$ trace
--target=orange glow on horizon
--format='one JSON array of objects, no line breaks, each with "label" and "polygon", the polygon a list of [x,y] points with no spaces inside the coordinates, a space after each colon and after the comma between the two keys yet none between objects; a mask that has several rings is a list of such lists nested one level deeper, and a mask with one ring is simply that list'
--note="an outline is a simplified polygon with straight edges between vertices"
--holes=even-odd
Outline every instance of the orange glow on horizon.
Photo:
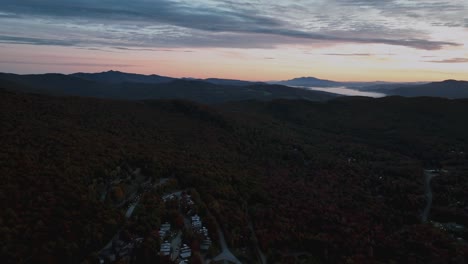
[{"label": "orange glow on horizon", "polygon": [[[128,52],[110,49],[86,49],[74,47],[62,47],[15,45],[3,45],[0,51],[0,72],[35,73],[58,72],[63,73],[86,72],[96,72],[114,70],[143,74],[154,74],[175,77],[214,78],[237,79],[255,81],[263,81],[284,80],[307,76],[338,81],[354,81],[358,82],[373,81],[405,82],[428,81],[439,81],[447,79],[468,80],[467,63],[442,63],[428,62],[428,60],[440,60],[458,57],[468,57],[468,53],[463,48],[435,51],[423,51],[402,47],[396,47],[385,45],[367,45],[348,44],[340,46],[338,55],[336,46],[315,48],[285,46],[274,49],[238,49],[216,48],[145,50]],[[22,60],[17,58],[28,58]]]}]

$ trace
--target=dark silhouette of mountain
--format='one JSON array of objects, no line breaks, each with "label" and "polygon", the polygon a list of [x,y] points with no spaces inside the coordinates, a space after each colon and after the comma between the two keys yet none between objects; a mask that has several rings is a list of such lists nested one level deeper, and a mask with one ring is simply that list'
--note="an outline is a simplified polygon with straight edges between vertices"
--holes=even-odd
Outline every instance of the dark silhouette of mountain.
[{"label": "dark silhouette of mountain", "polygon": [[23,91],[27,92],[29,89],[23,85],[21,85],[15,82],[8,80],[0,80],[0,89],[3,90],[10,90]]},{"label": "dark silhouette of mountain", "polygon": [[[182,99],[205,103],[217,103],[229,101],[248,100],[270,100],[283,98],[286,99],[303,99],[315,101],[327,100],[336,97],[335,95],[323,92],[300,89],[280,85],[260,84],[253,84],[241,86],[214,84],[209,82],[197,80],[183,79],[174,79],[168,82],[152,83],[133,82],[123,81],[122,76],[128,76],[124,73],[109,72],[95,75],[91,74],[85,76],[101,76],[92,80],[79,77],[75,74],[71,75],[55,74],[30,75],[0,74],[0,83],[4,82],[4,89],[46,94],[55,95],[67,95],[130,100],[157,99]],[[111,76],[116,76],[117,82],[110,79]],[[107,77],[102,80],[103,76]]]},{"label": "dark silhouette of mountain", "polygon": [[105,97],[111,89],[111,85],[104,83],[99,83],[69,75],[50,73],[52,74],[45,74],[23,75],[0,73],[0,81],[5,89],[27,92],[40,93],[54,95],[75,95],[93,97]]},{"label": "dark silhouette of mountain", "polygon": [[285,99],[304,99],[314,101],[319,101],[332,99],[337,96],[328,93],[311,91],[278,85],[263,85],[237,86],[217,85],[203,81],[193,80],[176,80],[169,83],[157,84],[157,85],[129,83],[123,83],[117,88],[118,92],[116,98],[123,99],[182,99],[205,103],[218,103],[230,101],[255,100],[270,100],[282,98]]},{"label": "dark silhouette of mountain", "polygon": [[163,76],[155,75],[146,75],[130,73],[126,73],[118,71],[111,71],[104,72],[98,73],[75,73],[70,75],[76,77],[92,81],[108,83],[112,83],[113,84],[126,82],[143,83],[149,83],[153,84],[158,83],[166,83],[175,80],[175,78]]},{"label": "dark silhouette of mountain", "polygon": [[376,81],[378,82],[355,82],[343,83],[346,87],[362,91],[372,91],[385,93],[388,90],[409,86],[420,85],[428,83],[426,82],[408,82],[398,83],[382,82]]},{"label": "dark silhouette of mountain", "polygon": [[255,82],[239,80],[231,79],[227,79],[211,78],[210,78],[202,80],[204,81],[215,84],[225,85],[236,86],[245,86],[262,84],[266,84],[267,83],[261,82]]},{"label": "dark silhouette of mountain", "polygon": [[343,84],[338,82],[327,80],[320,79],[313,77],[299,77],[301,78],[297,78],[289,80],[276,82],[270,82],[273,83],[280,84],[284,85],[293,86],[316,87],[336,87],[343,86]]},{"label": "dark silhouette of mountain", "polygon": [[402,87],[394,89],[387,91],[388,94],[412,97],[422,96],[441,97],[454,99],[459,98],[468,98],[468,81],[445,80],[441,82],[434,82],[426,84],[413,86]]},{"label": "dark silhouette of mountain", "polygon": [[[78,73],[70,74],[70,76],[78,77],[87,80],[98,82],[108,83],[115,84],[127,82],[134,83],[159,84],[162,83],[167,83],[178,79],[178,78],[156,75],[155,74],[149,75],[138,74],[132,73],[128,73],[117,71],[109,70],[111,71],[96,73]],[[236,86],[244,86],[258,84],[262,84],[262,82],[255,82],[232,79],[208,78],[209,79],[186,78],[181,78],[181,80],[187,80],[194,81],[192,80],[203,81],[208,82],[214,84]]]}]

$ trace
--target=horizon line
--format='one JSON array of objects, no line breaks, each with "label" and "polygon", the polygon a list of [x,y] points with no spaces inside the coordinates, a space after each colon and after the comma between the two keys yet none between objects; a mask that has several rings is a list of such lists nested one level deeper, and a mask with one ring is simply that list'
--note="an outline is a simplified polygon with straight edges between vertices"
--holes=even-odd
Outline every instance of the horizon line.
[{"label": "horizon line", "polygon": [[303,76],[293,77],[289,79],[281,80],[254,80],[242,79],[219,77],[212,77],[204,78],[187,76],[183,76],[177,77],[165,75],[160,75],[156,73],[146,74],[145,73],[129,72],[117,70],[110,69],[110,70],[91,72],[80,71],[68,73],[62,72],[54,72],[32,73],[4,72],[0,72],[0,73],[4,74],[27,75],[35,75],[56,74],[65,75],[69,76],[75,74],[97,74],[113,72],[127,74],[132,74],[146,76],[153,76],[166,77],[176,79],[191,79],[198,80],[217,79],[238,81],[253,82],[257,82],[272,83],[279,82],[288,81],[301,78],[315,78],[319,80],[335,82],[340,83],[423,83],[440,82],[453,80],[454,81],[468,81],[468,80],[457,79],[449,78],[445,79],[441,79],[437,81],[422,81],[424,80],[416,81],[395,81],[381,80],[359,81],[338,81],[331,79],[322,78],[315,76]]}]

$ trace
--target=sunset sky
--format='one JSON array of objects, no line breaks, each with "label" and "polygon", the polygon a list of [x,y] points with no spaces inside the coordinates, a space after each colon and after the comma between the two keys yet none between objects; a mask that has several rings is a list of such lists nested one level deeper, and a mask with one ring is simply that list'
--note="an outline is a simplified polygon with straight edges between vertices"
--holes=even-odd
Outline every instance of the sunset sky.
[{"label": "sunset sky", "polygon": [[437,81],[447,79],[468,80],[468,0],[306,0],[284,1],[259,0],[255,1],[232,0],[5,0],[0,0],[0,72],[27,73],[59,72],[64,73],[116,70],[147,74],[156,74],[177,77],[211,77],[266,81],[289,79],[304,76],[311,76],[339,81]]}]

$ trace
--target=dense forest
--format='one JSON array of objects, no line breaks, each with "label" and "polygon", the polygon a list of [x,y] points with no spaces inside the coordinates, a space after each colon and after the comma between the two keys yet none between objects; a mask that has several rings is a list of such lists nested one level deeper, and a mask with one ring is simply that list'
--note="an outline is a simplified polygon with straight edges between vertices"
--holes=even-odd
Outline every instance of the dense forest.
[{"label": "dense forest", "polygon": [[[133,168],[139,168],[154,181],[163,178],[171,178],[179,188],[191,188],[209,214],[221,226],[231,249],[250,249],[256,240],[270,263],[466,263],[468,259],[467,232],[453,233],[434,223],[453,223],[468,226],[467,170],[468,166],[468,124],[463,120],[468,114],[468,101],[431,98],[412,98],[390,97],[378,99],[352,97],[320,102],[301,100],[241,101],[208,106],[181,100],[122,101],[75,97],[57,97],[0,90],[0,172],[1,178],[0,251],[2,263],[94,263],[96,254],[119,229],[146,237],[136,262],[147,263],[161,261],[154,252],[158,248],[150,242],[151,225],[159,225],[163,216],[163,204],[155,193],[146,194],[138,210],[152,212],[136,219],[126,220],[117,204],[125,194],[125,186],[113,190],[113,200],[101,200],[99,190],[102,183],[113,177],[115,169],[125,164]],[[424,169],[445,171],[433,180],[434,204],[428,222],[421,221],[421,215],[426,203]],[[257,263],[255,259],[244,258],[246,263]]]}]

